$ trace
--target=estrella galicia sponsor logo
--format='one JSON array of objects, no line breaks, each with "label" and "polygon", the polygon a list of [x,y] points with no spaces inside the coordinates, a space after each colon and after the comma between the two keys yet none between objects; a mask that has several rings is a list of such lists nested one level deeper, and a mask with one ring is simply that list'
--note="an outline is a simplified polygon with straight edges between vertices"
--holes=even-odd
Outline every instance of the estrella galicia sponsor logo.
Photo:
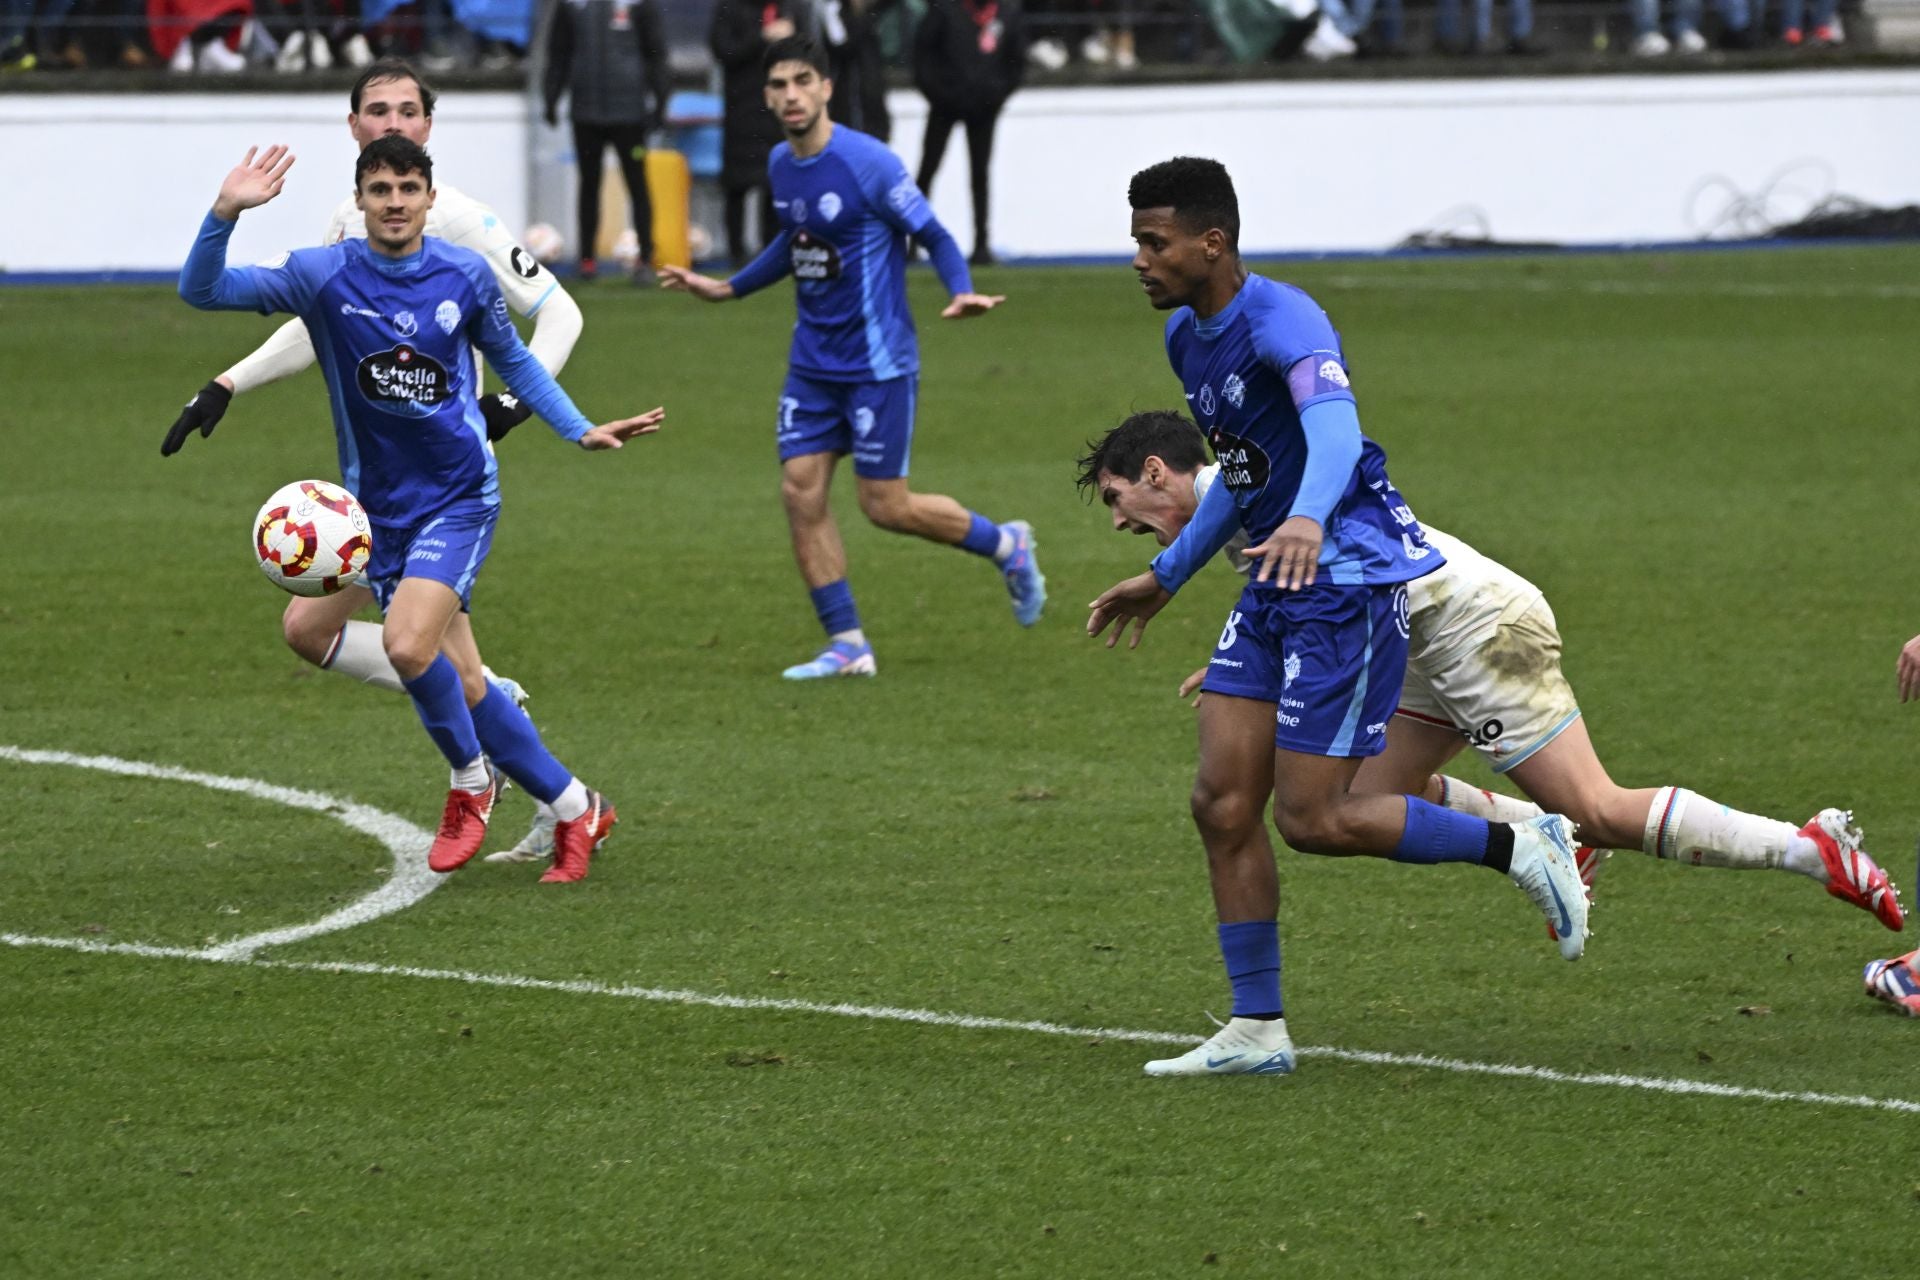
[{"label": "estrella galicia sponsor logo", "polygon": [[842,263],[838,250],[833,244],[802,229],[794,235],[790,245],[790,257],[794,278],[801,281],[821,281],[838,279],[842,273]]},{"label": "estrella galicia sponsor logo", "polygon": [[1269,477],[1270,467],[1268,458],[1258,446],[1243,438],[1216,428],[1208,434],[1221,470],[1217,478],[1233,490],[1258,489],[1265,487]]},{"label": "estrella galicia sponsor logo", "polygon": [[1229,373],[1223,385],[1222,394],[1229,404],[1237,409],[1243,405],[1246,392],[1245,384],[1237,373]]},{"label": "estrella galicia sponsor logo", "polygon": [[836,192],[829,191],[820,196],[817,202],[817,207],[820,214],[827,222],[833,222],[843,208],[843,202]]},{"label": "estrella galicia sponsor logo", "polygon": [[804,223],[807,218],[808,210],[805,200],[799,197],[795,197],[790,201],[788,210],[790,216],[795,223]]},{"label": "estrella galicia sponsor logo", "polygon": [[1218,407],[1215,396],[1210,384],[1203,384],[1198,394],[1197,407],[1200,413],[1208,417],[1214,416]]},{"label": "estrella galicia sponsor logo", "polygon": [[377,404],[424,411],[446,400],[450,393],[450,380],[446,368],[431,356],[403,343],[363,358],[357,368],[357,383],[363,396]]},{"label": "estrella galicia sponsor logo", "polygon": [[1349,376],[1337,360],[1330,358],[1322,362],[1317,370],[1319,378],[1337,388],[1348,388],[1350,384]]},{"label": "estrella galicia sponsor logo", "polygon": [[452,300],[443,300],[437,307],[434,314],[436,324],[446,333],[450,335],[459,327],[461,316],[459,307]]},{"label": "estrella galicia sponsor logo", "polygon": [[509,256],[511,269],[522,278],[531,279],[539,274],[541,267],[537,259],[523,247],[517,244],[512,249]]},{"label": "estrella galicia sponsor logo", "polygon": [[374,319],[380,319],[384,318],[382,314],[374,310],[355,306],[350,303],[342,302],[340,309],[341,315],[352,316],[356,315]]},{"label": "estrella galicia sponsor logo", "polygon": [[418,327],[415,316],[409,311],[396,312],[393,318],[395,329],[399,336],[404,338],[415,336]]}]

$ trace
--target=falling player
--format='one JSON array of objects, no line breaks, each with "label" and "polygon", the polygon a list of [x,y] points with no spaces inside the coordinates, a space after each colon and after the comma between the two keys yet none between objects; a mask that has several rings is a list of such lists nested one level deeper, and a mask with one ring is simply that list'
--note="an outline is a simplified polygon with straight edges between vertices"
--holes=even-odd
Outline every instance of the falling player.
[{"label": "falling player", "polygon": [[777,426],[783,495],[795,558],[829,642],[816,658],[785,670],[788,680],[875,674],[877,667],[849,586],[844,547],[827,498],[839,456],[852,453],[860,509],[878,527],[952,545],[990,559],[1001,569],[1019,625],[1033,626],[1045,605],[1044,579],[1034,561],[1030,526],[1021,520],[998,525],[946,496],[912,492],[907,479],[920,361],[905,286],[906,238],[918,237],[952,297],[943,318],[983,315],[1005,299],[974,293],[965,260],[950,234],[937,222],[900,160],[879,141],[830,120],[826,110],[832,91],[825,51],[805,37],[787,37],[769,46],[764,57],[766,102],[785,130],[786,143],[769,158],[769,178],[781,231],[755,260],[725,282],[673,266],[661,268],[662,284],[713,303],[741,297],[794,274],[798,315]]},{"label": "falling player", "polygon": [[[1137,173],[1130,184],[1136,272],[1153,307],[1174,312],[1164,329],[1167,353],[1223,464],[1214,502],[1229,507],[1225,524],[1246,529],[1259,568],[1226,621],[1220,645],[1235,655],[1209,672],[1199,718],[1200,760],[1191,807],[1208,855],[1222,957],[1233,988],[1233,1017],[1216,1035],[1187,1054],[1146,1064],[1149,1075],[1286,1073],[1295,1065],[1281,999],[1277,872],[1263,813],[1269,798],[1285,842],[1303,852],[1482,865],[1511,877],[1555,926],[1563,957],[1577,959],[1585,947],[1587,906],[1575,864],[1572,823],[1555,814],[1509,825],[1451,811],[1415,797],[1358,794],[1351,787],[1362,760],[1383,750],[1407,657],[1407,584],[1444,563],[1387,477],[1384,453],[1362,433],[1339,342],[1324,312],[1302,291],[1247,272],[1238,254],[1238,202],[1226,169],[1212,160],[1176,158]],[[1133,642],[1182,583],[1148,572],[1110,588],[1091,605],[1089,635],[1113,629],[1110,646],[1135,627]]]},{"label": "falling player", "polygon": [[[1867,911],[1892,930],[1903,927],[1899,900],[1885,873],[1860,847],[1860,833],[1845,810],[1826,808],[1802,826],[1743,812],[1677,786],[1628,790],[1613,782],[1592,745],[1576,699],[1560,667],[1561,643],[1552,611],[1540,590],[1520,575],[1432,526],[1423,525],[1428,540],[1446,556],[1446,565],[1408,584],[1410,636],[1404,685],[1383,753],[1364,761],[1353,783],[1356,791],[1410,795],[1491,821],[1521,821],[1540,815],[1542,805],[1575,820],[1588,849],[1639,848],[1658,858],[1711,867],[1784,870],[1812,878],[1842,901]],[[1079,485],[1107,505],[1115,530],[1154,537],[1167,551],[1155,562],[1163,576],[1183,580],[1200,566],[1189,558],[1216,542],[1226,525],[1225,554],[1245,573],[1244,536],[1233,527],[1231,505],[1205,499],[1214,492],[1220,467],[1206,463],[1205,439],[1195,425],[1175,412],[1152,411],[1133,415],[1097,441],[1080,461]],[[1495,773],[1510,777],[1538,806],[1442,776],[1436,771],[1471,743]],[[1204,669],[1181,685],[1183,696],[1202,685]],[[1236,655],[1224,645],[1211,662],[1230,665]],[[1583,862],[1583,872],[1600,864],[1596,855]]]},{"label": "falling player", "polygon": [[[491,208],[447,184],[440,184],[428,215],[427,234],[474,251],[483,256],[510,308],[535,322],[528,348],[550,374],[559,374],[583,329],[581,311],[557,280],[511,235]],[[292,599],[283,612],[283,639],[294,652],[316,666],[375,687],[404,693],[403,683],[384,653],[378,623],[353,620],[373,604],[371,593],[358,584],[328,597]],[[185,407],[163,441],[162,455],[176,453],[195,429],[207,437],[221,420],[233,397],[302,371],[314,363],[315,352],[306,325],[296,317],[277,329],[262,346],[207,383]],[[361,71],[350,91],[347,124],[357,152],[379,137],[397,134],[426,148],[433,128],[436,95],[409,63],[384,58]],[[488,861],[538,861],[550,857],[555,819],[549,807],[537,804],[534,822],[516,846],[489,856]],[[500,439],[531,412],[510,393],[490,393],[479,400],[491,441]],[[351,195],[336,209],[321,244],[366,236],[365,217]],[[463,664],[452,654],[470,703],[478,703],[491,678],[519,702],[527,696],[518,682]]]},{"label": "falling player", "polygon": [[498,789],[487,760],[557,813],[553,860],[543,882],[578,881],[617,819],[613,806],[587,788],[548,752],[532,724],[508,695],[489,684],[471,706],[449,651],[477,669],[480,659],[466,611],[500,511],[497,471],[478,400],[477,346],[510,387],[566,438],[590,450],[616,448],[659,427],[661,410],[594,427],[520,342],[492,273],[481,256],[423,234],[433,194],[431,159],[415,142],[393,134],[372,141],[355,164],[354,187],[367,237],[290,253],[264,267],[227,268],[225,247],[240,214],[277,196],[294,159],[283,146],[249,154],[226,178],[181,274],[180,295],[196,308],[290,312],[303,317],[327,376],[344,482],[359,497],[373,526],[374,550],[364,575],[385,616],[380,641],[431,737],[453,767],[452,785],[428,862],[434,871],[452,872],[478,853]]}]

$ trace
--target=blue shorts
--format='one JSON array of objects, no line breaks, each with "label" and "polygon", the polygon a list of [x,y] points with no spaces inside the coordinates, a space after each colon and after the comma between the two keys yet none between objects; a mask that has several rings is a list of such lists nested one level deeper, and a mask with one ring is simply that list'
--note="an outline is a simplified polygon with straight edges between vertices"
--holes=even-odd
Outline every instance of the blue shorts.
[{"label": "blue shorts", "polygon": [[1322,581],[1295,593],[1249,582],[1224,628],[1202,686],[1205,691],[1277,703],[1275,746],[1286,750],[1328,757],[1365,757],[1379,754],[1385,747],[1387,725],[1398,703],[1406,662],[1409,627],[1407,593],[1404,584],[1345,586]]},{"label": "blue shorts", "polygon": [[460,505],[416,527],[377,527],[373,533],[373,552],[364,571],[365,580],[383,613],[387,610],[402,578],[425,578],[446,584],[459,596],[462,609],[469,611],[473,584],[488,553],[500,508],[474,503]]},{"label": "blue shorts", "polygon": [[780,399],[777,441],[780,461],[818,453],[852,454],[856,475],[871,479],[897,479],[907,476],[917,394],[917,374],[880,381],[842,382],[817,379],[790,370]]}]

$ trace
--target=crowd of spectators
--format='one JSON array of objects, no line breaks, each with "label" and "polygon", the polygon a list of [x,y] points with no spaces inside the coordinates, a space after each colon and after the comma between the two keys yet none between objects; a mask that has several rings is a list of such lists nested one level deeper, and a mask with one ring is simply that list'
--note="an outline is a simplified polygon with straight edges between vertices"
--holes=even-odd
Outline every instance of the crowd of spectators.
[{"label": "crowd of spectators", "polygon": [[[1027,67],[1043,77],[1089,67],[1104,74],[1125,74],[1143,65],[1300,58],[1322,62],[1413,54],[1523,56],[1572,47],[1645,58],[1702,54],[1710,49],[1805,48],[1840,44],[1845,37],[1835,0],[1539,0],[1542,23],[1577,12],[1575,39],[1544,40],[1536,26],[1536,0],[1025,0],[853,0],[759,0],[747,8],[807,27],[856,30],[860,61],[847,67],[871,114],[884,111],[884,82],[915,67],[915,31],[930,21],[945,27],[954,13],[1005,32]],[[362,66],[386,53],[411,58],[430,71],[511,69],[519,64],[544,17],[543,0],[49,0],[0,0],[0,72],[163,66],[179,72],[218,74],[254,69],[288,72]],[[662,10],[677,69],[710,59],[706,34],[714,14],[732,0],[644,0]],[[981,110],[948,112],[972,137],[985,130]]]}]

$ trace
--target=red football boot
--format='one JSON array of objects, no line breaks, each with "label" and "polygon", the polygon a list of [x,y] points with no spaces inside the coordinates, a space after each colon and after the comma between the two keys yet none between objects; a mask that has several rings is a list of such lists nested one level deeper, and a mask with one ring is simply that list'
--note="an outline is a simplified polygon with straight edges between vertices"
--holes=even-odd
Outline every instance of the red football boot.
[{"label": "red football boot", "polygon": [[487,789],[476,793],[456,788],[450,791],[439,828],[428,856],[428,865],[433,872],[446,873],[459,869],[474,857],[483,845],[491,811],[499,793],[499,778],[491,776]]},{"label": "red football boot", "polygon": [[617,821],[616,809],[602,796],[590,790],[588,794],[588,809],[581,817],[572,821],[559,821],[554,830],[554,849],[552,865],[541,878],[541,883],[566,883],[579,881],[586,876],[593,853],[608,837]]},{"label": "red football boot", "polygon": [[1828,807],[1815,815],[1798,833],[1817,844],[1826,874],[1828,891],[1832,896],[1870,912],[1889,930],[1899,931],[1903,928],[1903,913],[1897,893],[1886,874],[1861,848],[1862,832],[1851,825],[1851,812]]}]

